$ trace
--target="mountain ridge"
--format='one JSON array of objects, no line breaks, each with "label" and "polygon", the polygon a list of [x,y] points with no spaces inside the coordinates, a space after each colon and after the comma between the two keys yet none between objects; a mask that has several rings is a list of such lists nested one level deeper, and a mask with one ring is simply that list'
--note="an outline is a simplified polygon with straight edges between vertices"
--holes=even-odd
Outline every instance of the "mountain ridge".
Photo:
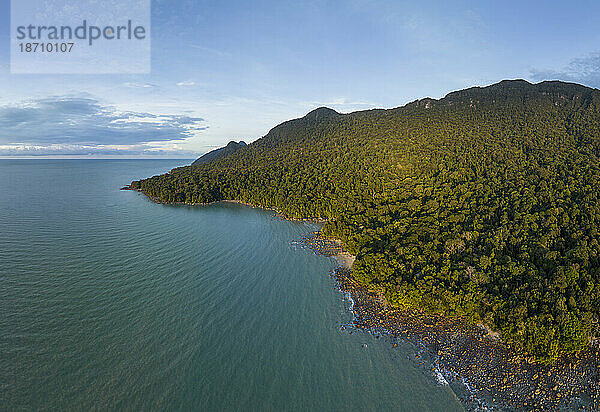
[{"label": "mountain ridge", "polygon": [[171,173],[131,183],[132,187],[162,202],[204,203],[222,200],[234,200],[277,209],[291,218],[327,218],[323,233],[339,238],[356,259],[351,271],[358,282],[382,294],[391,306],[461,317],[488,325],[500,333],[505,342],[543,362],[552,362],[562,353],[578,352],[599,334],[600,294],[600,90],[558,81],[532,84],[523,80],[511,80],[452,92],[440,99],[421,99],[393,109],[377,109],[341,114],[326,108],[319,108],[302,117],[278,124],[263,137],[232,154],[197,167],[174,169]]},{"label": "mountain ridge", "polygon": [[196,166],[205,163],[218,160],[226,157],[234,153],[247,145],[244,141],[234,142],[236,141],[230,141],[226,146],[219,148],[213,150],[206,153],[194,161],[191,165]]}]

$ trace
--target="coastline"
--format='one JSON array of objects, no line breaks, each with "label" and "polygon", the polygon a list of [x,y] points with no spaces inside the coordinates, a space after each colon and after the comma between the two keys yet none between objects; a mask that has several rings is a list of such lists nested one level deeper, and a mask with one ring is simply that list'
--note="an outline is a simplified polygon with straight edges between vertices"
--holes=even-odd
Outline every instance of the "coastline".
[{"label": "coastline", "polygon": [[354,258],[344,250],[339,240],[325,237],[317,231],[303,240],[315,253],[337,259],[340,265],[331,275],[336,282],[340,291],[352,301],[350,309],[354,316],[351,326],[369,333],[388,336],[394,341],[409,341],[421,349],[416,358],[432,366],[432,372],[439,384],[463,387],[467,393],[465,396],[457,395],[463,404],[470,410],[498,409],[503,410],[600,410],[600,347],[590,345],[586,350],[574,355],[560,357],[553,365],[534,364],[526,356],[514,352],[500,340],[499,335],[483,325],[475,325],[458,318],[426,314],[417,310],[411,311],[397,309],[389,306],[383,296],[360,285],[352,276],[351,266]]},{"label": "coastline", "polygon": [[[600,410],[600,348],[593,344],[578,354],[560,357],[553,365],[534,364],[524,355],[512,352],[508,346],[501,342],[497,335],[482,325],[469,324],[462,319],[427,314],[417,311],[404,311],[388,306],[383,296],[367,289],[353,278],[351,268],[355,257],[346,252],[338,239],[324,237],[319,230],[300,240],[316,254],[335,258],[340,265],[331,275],[338,285],[340,291],[351,298],[353,317],[352,326],[359,330],[388,336],[393,340],[405,340],[415,344],[423,350],[416,358],[427,359],[440,384],[459,384],[470,394],[458,397],[468,409],[533,410]],[[290,218],[276,209],[234,200],[226,200],[204,203],[164,202],[147,195],[143,191],[126,186],[120,190],[132,190],[142,194],[155,203],[192,206],[202,206],[220,203],[232,203],[274,211],[281,219],[322,223],[327,220]]]},{"label": "coastline", "polygon": [[137,192],[143,195],[151,201],[158,204],[169,205],[192,206],[204,206],[213,205],[221,203],[230,203],[244,205],[253,208],[257,208],[276,212],[278,217],[285,220],[323,223],[327,221],[327,219],[317,218],[309,218],[303,219],[290,217],[276,208],[267,206],[258,205],[234,199],[227,199],[210,202],[198,203],[176,202],[166,202],[162,200],[144,193],[141,189],[134,189],[129,184],[120,188],[120,190]]},{"label": "coastline", "polygon": [[348,268],[341,267],[332,274],[342,292],[350,296],[354,315],[353,326],[360,330],[388,335],[394,340],[405,340],[418,345],[425,353],[416,356],[426,357],[433,366],[432,371],[442,383],[452,382],[462,384],[470,393],[469,397],[460,399],[467,406],[476,409],[488,408],[506,410],[600,410],[600,387],[599,376],[600,352],[598,347],[590,347],[576,355],[560,357],[553,365],[534,364],[522,355],[511,352],[510,348],[501,342],[497,336],[481,325],[468,324],[462,320],[436,315],[430,315],[417,311],[404,311],[389,307],[382,296],[366,289],[355,280]]},{"label": "coastline", "polygon": [[522,356],[516,355],[505,345],[481,326],[470,325],[460,320],[437,315],[427,315],[416,311],[412,312],[398,310],[387,306],[381,297],[358,284],[347,269],[343,268],[333,274],[342,292],[349,293],[353,302],[354,328],[386,334],[394,339],[407,340],[423,347],[435,368],[446,381],[457,381],[465,385],[474,396],[472,399],[461,399],[467,404],[481,400],[493,407],[503,409],[547,410],[566,409],[587,409],[598,410],[600,404],[598,374],[598,364],[600,357],[597,348],[590,348],[577,356],[563,357],[551,366],[530,363]]}]

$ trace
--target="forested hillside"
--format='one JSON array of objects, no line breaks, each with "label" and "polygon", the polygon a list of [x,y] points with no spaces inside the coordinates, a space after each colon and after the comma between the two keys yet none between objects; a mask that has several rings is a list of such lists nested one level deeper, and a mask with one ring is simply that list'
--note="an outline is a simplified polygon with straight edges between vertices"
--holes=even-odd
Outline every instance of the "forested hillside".
[{"label": "forested hillside", "polygon": [[202,203],[228,199],[275,207],[292,218],[328,218],[323,233],[340,238],[348,250],[357,257],[352,272],[359,281],[382,292],[390,304],[459,316],[486,324],[502,333],[503,340],[527,351],[541,361],[552,361],[560,353],[581,350],[597,333],[600,308],[600,158],[600,91],[573,84],[558,82],[530,83],[520,79],[451,93],[441,100],[423,99],[392,110],[373,110],[344,114],[323,107],[274,128],[264,137],[226,157],[200,165],[175,169],[167,174],[131,183],[133,188],[163,202]]},{"label": "forested hillside", "polygon": [[216,149],[204,154],[193,162],[192,165],[194,166],[205,163],[222,159],[234,153],[241,148],[245,147],[246,143],[243,141],[238,142],[230,141],[226,146]]}]

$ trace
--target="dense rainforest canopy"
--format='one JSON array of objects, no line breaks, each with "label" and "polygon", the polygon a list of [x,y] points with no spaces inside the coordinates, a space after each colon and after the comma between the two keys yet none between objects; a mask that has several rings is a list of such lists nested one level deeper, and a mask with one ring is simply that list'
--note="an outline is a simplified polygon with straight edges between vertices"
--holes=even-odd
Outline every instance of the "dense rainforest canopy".
[{"label": "dense rainforest canopy", "polygon": [[439,100],[422,99],[391,110],[372,110],[343,114],[319,107],[302,118],[281,123],[262,138],[222,158],[132,183],[132,187],[162,202],[204,203],[228,199],[274,207],[293,218],[327,218],[323,233],[340,238],[348,250],[357,257],[352,270],[357,280],[383,293],[391,305],[462,317],[475,322],[482,322],[501,333],[504,340],[547,363],[562,353],[582,350],[599,331],[600,302],[600,90],[563,82],[529,83],[520,79],[451,93]]},{"label": "dense rainforest canopy", "polygon": [[219,160],[230,155],[234,153],[241,148],[245,147],[246,143],[243,141],[238,142],[230,141],[226,146],[216,149],[204,154],[193,162],[191,166],[196,166],[205,163]]}]

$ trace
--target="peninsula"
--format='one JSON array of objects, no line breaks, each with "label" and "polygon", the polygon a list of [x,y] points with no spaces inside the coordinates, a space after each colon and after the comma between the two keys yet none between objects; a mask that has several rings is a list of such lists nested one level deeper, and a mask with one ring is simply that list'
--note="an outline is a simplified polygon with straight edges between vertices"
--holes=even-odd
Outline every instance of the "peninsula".
[{"label": "peninsula", "polygon": [[549,365],[593,347],[599,334],[600,286],[600,90],[554,80],[533,84],[523,80],[506,80],[487,87],[475,87],[451,93],[441,99],[424,98],[394,109],[361,111],[344,115],[323,107],[274,127],[266,136],[208,161],[172,170],[166,174],[132,182],[130,187],[160,202],[193,204],[232,200],[276,209],[289,218],[326,219],[322,234],[340,239],[346,250],[356,257],[349,277],[359,287],[377,294],[391,310],[419,311],[430,316],[442,316],[491,330],[507,348],[522,355],[530,364]]}]

